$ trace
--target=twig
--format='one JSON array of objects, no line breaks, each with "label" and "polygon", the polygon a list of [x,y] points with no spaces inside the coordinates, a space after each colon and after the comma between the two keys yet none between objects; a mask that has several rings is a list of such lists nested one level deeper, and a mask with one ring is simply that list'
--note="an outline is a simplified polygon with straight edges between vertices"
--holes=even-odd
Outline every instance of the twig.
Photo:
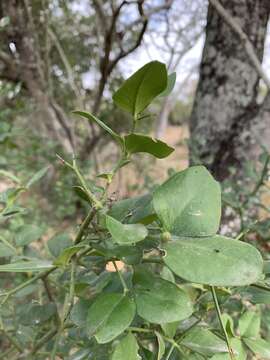
[{"label": "twig", "polygon": [[222,6],[218,0],[208,0],[218,13],[231,28],[232,29],[234,33],[238,35],[251,62],[258,74],[263,80],[269,91],[270,89],[270,81],[268,77],[264,71],[261,65],[261,63],[257,56],[253,46],[251,42],[248,37],[242,29],[241,27],[234,19],[226,9]]},{"label": "twig", "polygon": [[211,291],[215,307],[220,324],[222,331],[224,335],[225,339],[227,345],[230,358],[233,360],[235,359],[233,351],[230,345],[230,342],[225,328],[222,319],[222,317],[216,293],[215,288],[214,286],[211,286]]}]

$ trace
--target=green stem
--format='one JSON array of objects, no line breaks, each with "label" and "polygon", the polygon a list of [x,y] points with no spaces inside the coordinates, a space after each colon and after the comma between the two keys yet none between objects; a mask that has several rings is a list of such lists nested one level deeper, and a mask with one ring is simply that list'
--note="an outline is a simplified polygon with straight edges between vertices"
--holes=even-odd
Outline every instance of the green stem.
[{"label": "green stem", "polygon": [[93,219],[96,213],[96,209],[94,209],[92,208],[89,212],[88,214],[81,225],[77,235],[75,239],[74,243],[77,244],[82,240],[85,230],[86,230]]},{"label": "green stem", "polygon": [[115,269],[120,279],[121,283],[123,287],[124,294],[126,294],[129,290],[127,285],[120,271],[119,270],[115,261],[112,261]]},{"label": "green stem", "polygon": [[252,287],[255,287],[261,289],[261,290],[270,291],[270,287],[264,286],[266,285],[256,284],[251,284]]},{"label": "green stem", "polygon": [[233,351],[230,345],[230,342],[225,328],[222,320],[220,308],[217,297],[216,293],[215,288],[214,286],[211,286],[211,291],[215,307],[216,311],[219,321],[222,331],[224,335],[228,350],[231,360],[233,360],[235,359]]},{"label": "green stem", "polygon": [[175,347],[174,344],[171,344],[171,346],[165,360],[169,360],[170,357]]}]

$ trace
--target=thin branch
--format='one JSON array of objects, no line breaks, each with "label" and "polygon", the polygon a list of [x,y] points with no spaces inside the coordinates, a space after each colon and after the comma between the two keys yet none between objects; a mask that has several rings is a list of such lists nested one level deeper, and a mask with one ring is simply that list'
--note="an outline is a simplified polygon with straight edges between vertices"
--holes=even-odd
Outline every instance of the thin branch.
[{"label": "thin branch", "polygon": [[269,91],[270,89],[270,81],[268,77],[264,71],[261,65],[261,63],[257,55],[251,42],[248,37],[242,29],[241,27],[234,19],[229,13],[220,3],[218,0],[209,0],[210,3],[215,9],[218,13],[223,19],[231,28],[236,35],[238,35],[241,41],[242,42],[247,55],[258,74],[263,80],[268,89]]}]

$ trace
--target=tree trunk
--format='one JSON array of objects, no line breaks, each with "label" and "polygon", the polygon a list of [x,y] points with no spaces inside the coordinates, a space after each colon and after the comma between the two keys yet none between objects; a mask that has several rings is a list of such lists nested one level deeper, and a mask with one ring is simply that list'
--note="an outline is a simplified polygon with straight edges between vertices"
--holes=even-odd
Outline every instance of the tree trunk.
[{"label": "tree trunk", "polygon": [[[213,7],[209,4],[206,31],[206,37],[200,69],[200,77],[198,85],[190,123],[191,137],[191,163],[199,162],[205,164],[215,175],[220,181],[229,176],[229,170],[230,166],[237,166],[239,175],[245,160],[257,159],[260,146],[257,138],[269,148],[270,108],[270,96],[267,96],[262,104],[258,105],[259,77],[250,61],[238,37],[218,14]],[[270,0],[221,0],[220,2],[239,24],[250,40],[260,61],[262,62],[267,24],[270,10]]]}]

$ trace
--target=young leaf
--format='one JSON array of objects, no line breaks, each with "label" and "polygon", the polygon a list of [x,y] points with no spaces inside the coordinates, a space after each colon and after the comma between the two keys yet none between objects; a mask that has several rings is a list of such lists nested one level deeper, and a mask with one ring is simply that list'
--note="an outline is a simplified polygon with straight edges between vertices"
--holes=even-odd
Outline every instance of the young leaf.
[{"label": "young leaf", "polygon": [[165,90],[161,93],[160,92],[159,97],[167,97],[173,90],[175,85],[176,79],[176,72],[174,72],[169,75],[168,76],[167,86]]},{"label": "young leaf", "polygon": [[196,283],[218,286],[244,286],[258,281],[262,273],[263,260],[258,250],[254,247],[246,243],[217,235],[216,236],[203,238],[174,238],[175,241],[169,243],[164,246],[165,254],[164,261],[169,268],[177,275],[188,281]]},{"label": "young leaf", "polygon": [[115,132],[108,126],[103,122],[92,114],[87,112],[81,111],[73,111],[74,114],[79,115],[87,119],[91,122],[95,122],[97,124],[113,137],[115,141],[119,143],[122,147],[123,143],[123,139]]},{"label": "young leaf", "polygon": [[135,299],[138,313],[141,317],[150,322],[159,324],[172,322],[188,318],[192,313],[192,305],[186,293],[174,284],[159,277],[153,275],[144,268],[144,267],[136,269],[133,280],[135,287]]},{"label": "young leaf", "polygon": [[154,139],[148,136],[133,133],[133,134],[126,135],[124,138],[126,150],[131,154],[138,153],[147,153],[152,155],[160,159],[164,158],[170,155],[174,150],[173,148],[169,146],[165,143],[157,139]]},{"label": "young leaf", "polygon": [[43,229],[35,225],[23,225],[18,232],[15,237],[15,241],[17,246],[24,246],[29,244],[34,241],[38,240],[42,235],[43,233]]},{"label": "young leaf", "polygon": [[219,184],[214,179],[204,166],[194,166],[175,174],[163,184],[157,188],[153,195],[153,202],[154,208],[165,229],[173,234],[181,236],[210,236],[215,234],[219,227],[221,212],[221,193]]},{"label": "young leaf", "polygon": [[217,353],[224,353],[228,352],[227,346],[225,342],[208,330],[200,327],[196,327],[187,332],[186,336],[182,339],[180,344],[182,344],[186,347],[193,351],[197,352],[204,356],[211,356]]},{"label": "young leaf", "polygon": [[133,319],[135,315],[135,304],[133,300],[127,296],[122,295],[124,294],[110,293],[105,293],[100,295],[89,309],[87,319],[87,331],[90,337],[93,335],[96,337],[97,342],[101,344],[109,342],[115,338],[123,332],[129,326]]},{"label": "young leaf", "polygon": [[257,340],[244,338],[243,340],[244,342],[250,349],[253,353],[261,357],[266,359],[270,359],[270,345],[269,341],[267,341],[261,338],[255,339]]},{"label": "young leaf", "polygon": [[130,333],[124,337],[117,345],[113,353],[112,360],[138,360],[141,358],[138,354],[138,349],[139,349],[135,336]]},{"label": "young leaf", "polygon": [[148,232],[146,227],[144,225],[140,224],[123,224],[115,219],[107,215],[106,218],[106,225],[114,241],[119,244],[124,245],[133,244],[143,240],[147,236]]},{"label": "young leaf", "polygon": [[133,116],[136,116],[144,110],[152,101],[155,98],[166,89],[167,85],[167,71],[165,65],[157,61],[152,61],[147,64],[141,68],[129,78],[127,79],[117,92],[113,95],[113,99],[116,105],[125,110],[133,114]]},{"label": "young leaf", "polygon": [[35,272],[47,270],[48,270],[54,267],[52,263],[48,261],[38,260],[32,260],[30,261],[25,261],[10,263],[11,264],[0,265],[0,272]]}]

